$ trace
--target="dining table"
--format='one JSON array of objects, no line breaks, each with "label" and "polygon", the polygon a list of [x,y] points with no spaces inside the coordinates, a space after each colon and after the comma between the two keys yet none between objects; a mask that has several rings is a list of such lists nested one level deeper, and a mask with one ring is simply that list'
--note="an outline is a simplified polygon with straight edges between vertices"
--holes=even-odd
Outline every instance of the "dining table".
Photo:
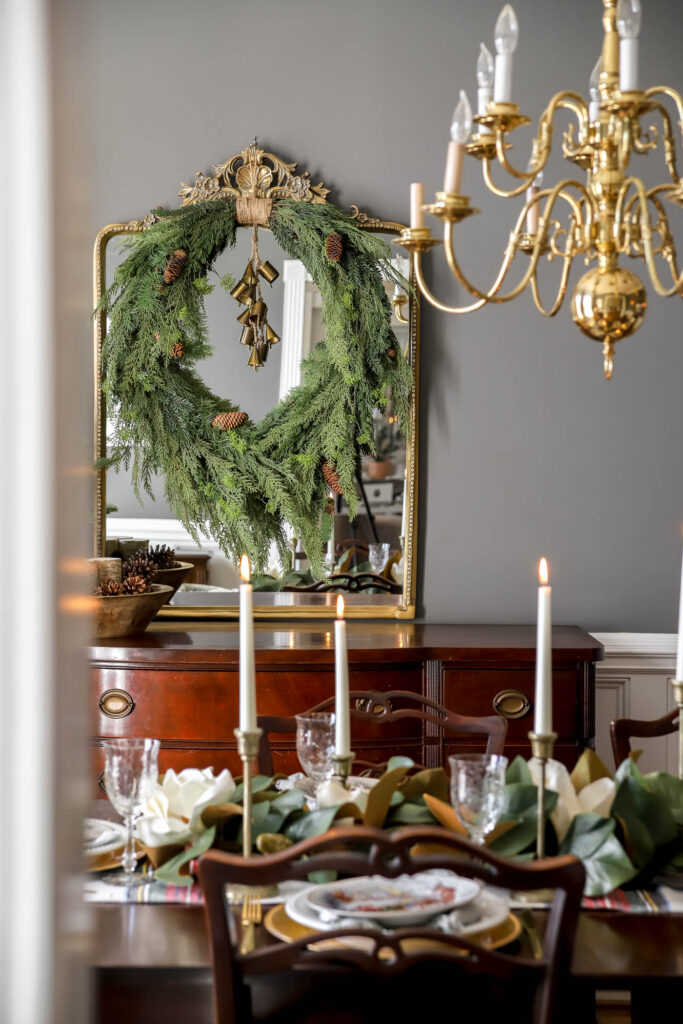
[{"label": "dining table", "polygon": [[[95,978],[96,1017],[100,1024],[147,1024],[152,1019],[168,1024],[211,1024],[212,974],[210,944],[202,905],[119,903],[114,904],[91,904],[95,930],[91,961]],[[638,1024],[666,1005],[683,1006],[683,913],[632,913],[620,910],[583,910],[580,915],[574,942],[569,1000],[562,1003],[566,1019],[578,1024],[593,1021],[596,990],[629,990],[631,994],[631,1020]],[[546,914],[543,910],[532,910],[533,924],[542,936]],[[261,930],[260,942],[274,941]]]}]

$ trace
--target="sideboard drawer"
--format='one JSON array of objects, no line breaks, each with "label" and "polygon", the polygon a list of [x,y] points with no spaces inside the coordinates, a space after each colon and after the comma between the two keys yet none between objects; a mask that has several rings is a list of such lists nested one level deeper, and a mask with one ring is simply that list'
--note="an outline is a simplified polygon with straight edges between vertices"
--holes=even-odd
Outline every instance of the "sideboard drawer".
[{"label": "sideboard drawer", "polygon": [[[508,718],[508,735],[509,739],[524,738],[533,727],[535,690],[535,670],[530,668],[511,669],[475,668],[464,669],[444,668],[443,701],[446,707],[460,714],[471,716],[483,716],[498,712],[494,702],[497,696],[505,691],[518,691],[526,700],[529,708],[521,717]],[[572,669],[554,669],[553,674],[553,729],[560,738],[575,738],[577,734],[579,705],[577,671]]]}]

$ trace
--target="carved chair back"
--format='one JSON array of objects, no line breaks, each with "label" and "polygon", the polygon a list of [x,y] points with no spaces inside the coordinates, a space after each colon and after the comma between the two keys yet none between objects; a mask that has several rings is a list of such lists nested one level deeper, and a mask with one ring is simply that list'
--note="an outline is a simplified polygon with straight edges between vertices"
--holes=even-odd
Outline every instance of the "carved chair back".
[{"label": "carved chair back", "polygon": [[629,756],[631,749],[631,737],[644,738],[651,738],[660,737],[674,733],[680,728],[680,714],[677,707],[663,716],[654,720],[616,719],[610,724],[610,733],[613,755],[617,767]]},{"label": "carved chair back", "polygon": [[[424,696],[407,691],[391,691],[383,693],[378,691],[359,690],[350,692],[351,717],[369,724],[382,726],[408,719],[422,720],[426,735],[479,735],[488,737],[486,752],[490,755],[503,753],[507,730],[507,720],[497,715],[478,717],[463,716]],[[259,745],[258,766],[262,774],[270,775],[274,774],[270,734],[291,734],[296,732],[296,721],[292,717],[258,716],[258,724],[262,731]],[[334,710],[334,697],[330,697],[308,710],[309,712]],[[365,762],[358,760],[354,763],[356,768],[365,766]],[[378,770],[382,765],[367,765]]]},{"label": "carved chair back", "polygon": [[[505,1020],[519,1020],[515,1013],[524,1002],[531,1024],[548,1024],[566,983],[585,876],[583,864],[574,857],[565,856],[523,865],[505,860],[445,830],[432,827],[403,828],[389,832],[362,826],[334,829],[273,855],[246,858],[210,849],[198,862],[212,949],[216,1024],[247,1024],[250,1003],[263,1009],[263,998],[289,1000],[289,1016],[267,1016],[269,1020],[370,1022],[381,1017],[407,1023],[438,1004],[465,1020],[474,1011],[487,1020],[487,1001],[494,995],[505,998]],[[316,934],[326,941],[312,946],[310,933],[290,943],[273,942],[259,927],[253,952],[239,953],[238,910],[233,917],[226,899],[226,884],[257,886],[307,879],[311,872],[334,871],[345,876],[380,875],[390,878],[436,868],[450,869],[483,882],[517,890],[554,889],[554,895],[538,959],[508,950],[494,951],[458,935],[415,926],[393,931],[346,926]],[[339,999],[349,1004],[341,1014]],[[258,977],[267,975],[260,987]]]}]

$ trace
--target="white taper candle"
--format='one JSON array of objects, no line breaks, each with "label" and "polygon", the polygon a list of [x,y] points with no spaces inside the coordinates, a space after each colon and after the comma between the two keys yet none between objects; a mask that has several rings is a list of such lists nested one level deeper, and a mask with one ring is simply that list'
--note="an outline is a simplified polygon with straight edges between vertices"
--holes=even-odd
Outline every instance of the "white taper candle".
[{"label": "white taper candle", "polygon": [[344,598],[340,594],[337,600],[337,618],[335,622],[335,751],[338,756],[344,757],[350,755],[350,728],[348,666],[346,623],[344,619]]},{"label": "white taper candle", "polygon": [[249,581],[250,575],[249,558],[243,554],[240,565],[240,570],[243,582],[240,586],[239,653],[240,670],[239,683],[239,728],[246,732],[253,731],[257,728],[256,719],[255,669],[253,625],[253,587]]},{"label": "white taper candle", "polygon": [[541,558],[539,565],[539,580],[541,584],[538,589],[537,630],[534,729],[536,733],[546,735],[552,732],[552,642],[551,631],[552,627],[551,604],[552,588],[547,584],[548,572],[546,558]]}]

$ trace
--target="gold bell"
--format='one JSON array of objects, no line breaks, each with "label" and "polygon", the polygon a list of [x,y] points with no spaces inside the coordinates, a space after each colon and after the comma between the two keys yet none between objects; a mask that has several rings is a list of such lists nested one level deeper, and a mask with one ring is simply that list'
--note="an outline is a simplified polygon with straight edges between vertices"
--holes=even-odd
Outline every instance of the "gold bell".
[{"label": "gold bell", "polygon": [[264,320],[267,312],[267,305],[261,300],[257,300],[250,306],[250,319],[259,324]]},{"label": "gold bell", "polygon": [[271,263],[266,261],[259,265],[258,271],[269,284],[272,284],[279,276],[279,271],[273,267]]},{"label": "gold bell", "polygon": [[256,346],[252,348],[250,356],[248,361],[248,365],[252,367],[256,370],[263,366],[263,360],[260,355],[257,347]]},{"label": "gold bell", "polygon": [[252,346],[255,341],[255,334],[253,328],[250,326],[245,326],[242,331],[240,339],[240,344],[247,346]]},{"label": "gold bell", "polygon": [[249,324],[250,319],[251,315],[251,309],[252,308],[248,307],[239,314],[237,318],[238,322],[245,326]]},{"label": "gold bell", "polygon": [[235,300],[244,304],[247,301],[244,296],[249,287],[244,281],[240,281],[235,286],[230,293]]},{"label": "gold bell", "polygon": [[277,344],[281,340],[279,335],[275,331],[268,323],[266,326],[266,340],[270,346]]},{"label": "gold bell", "polygon": [[257,292],[254,284],[246,286],[244,290],[241,294],[239,301],[243,302],[244,304],[251,305],[256,298]]},{"label": "gold bell", "polygon": [[268,356],[268,346],[266,342],[259,342],[256,347],[259,357],[263,365],[266,361]]},{"label": "gold bell", "polygon": [[256,283],[257,276],[250,261],[247,266],[241,280],[248,285]]}]

